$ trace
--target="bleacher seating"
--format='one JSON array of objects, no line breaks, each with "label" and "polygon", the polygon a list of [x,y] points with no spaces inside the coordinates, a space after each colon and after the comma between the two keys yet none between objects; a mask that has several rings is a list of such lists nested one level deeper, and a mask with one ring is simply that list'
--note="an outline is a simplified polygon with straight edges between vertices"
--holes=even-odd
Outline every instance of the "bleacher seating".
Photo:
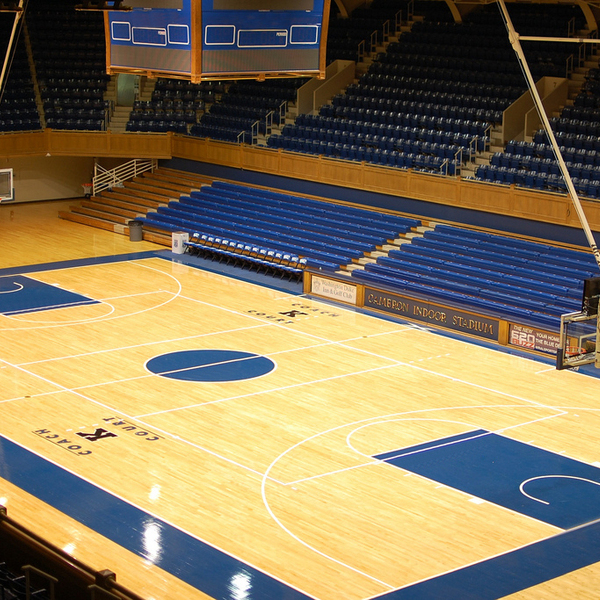
[{"label": "bleacher seating", "polygon": [[363,256],[379,246],[418,225],[419,221],[398,216],[380,215],[364,209],[342,206],[292,195],[223,182],[215,182],[210,186],[205,186],[200,190],[147,214],[143,220],[146,226],[166,231],[184,231],[215,236],[239,243],[254,245],[306,259],[307,266],[334,270]]},{"label": "bleacher seating", "polygon": [[[42,128],[35,100],[35,95],[32,77],[26,54],[24,39],[20,37],[14,49],[14,53],[10,62],[10,68],[6,75],[6,86],[1,97],[0,108],[0,133],[36,130]],[[0,37],[3,47],[2,58],[7,50],[14,19],[12,13],[0,13]]]},{"label": "bleacher seating", "polygon": [[391,250],[388,257],[379,257],[376,263],[367,264],[364,271],[354,270],[351,275],[358,279],[445,302],[454,302],[466,309],[556,331],[559,327],[560,315],[580,309],[582,281],[596,274],[597,266],[592,254],[499,235],[442,225],[438,225],[435,229],[402,245],[400,250]]},{"label": "bleacher seating", "polygon": [[40,93],[42,99],[47,127],[57,129],[94,130],[105,130],[109,115],[109,106],[103,98],[110,77],[106,73],[106,58],[104,30],[102,16],[96,12],[83,12],[75,11],[72,3],[67,0],[53,2],[51,9],[40,3],[30,3],[27,13],[27,25]]},{"label": "bleacher seating", "polygon": [[295,99],[297,89],[307,80],[303,78],[284,78],[266,82],[250,81],[235,81],[225,89],[211,106],[209,110],[200,117],[199,122],[190,128],[190,135],[248,143],[254,143],[259,134],[270,134],[272,124],[279,125],[286,114],[287,102]]}]

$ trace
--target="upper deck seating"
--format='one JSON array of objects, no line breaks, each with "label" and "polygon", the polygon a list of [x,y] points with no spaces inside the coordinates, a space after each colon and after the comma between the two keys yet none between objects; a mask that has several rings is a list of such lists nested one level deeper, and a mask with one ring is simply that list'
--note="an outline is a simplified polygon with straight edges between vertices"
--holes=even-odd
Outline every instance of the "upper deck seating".
[{"label": "upper deck seating", "polygon": [[[0,105],[0,132],[10,132],[34,130],[39,130],[41,126],[39,114],[35,100],[35,95],[32,77],[26,54],[24,39],[20,37],[14,49],[13,57],[6,75],[6,84]],[[0,37],[2,41],[3,57],[8,48],[8,44],[14,19],[13,13],[0,13]]]},{"label": "upper deck seating", "polygon": [[99,13],[75,11],[73,3],[65,1],[54,2],[51,10],[42,3],[30,3],[26,16],[27,25],[47,126],[60,129],[105,129],[109,116],[109,105],[103,101],[109,78],[105,70],[106,51],[103,18]]}]

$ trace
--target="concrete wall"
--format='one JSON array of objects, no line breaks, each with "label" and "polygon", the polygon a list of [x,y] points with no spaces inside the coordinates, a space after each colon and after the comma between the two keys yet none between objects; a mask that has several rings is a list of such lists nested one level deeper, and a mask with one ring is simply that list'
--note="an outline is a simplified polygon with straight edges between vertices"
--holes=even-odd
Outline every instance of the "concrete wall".
[{"label": "concrete wall", "polygon": [[93,171],[93,158],[85,157],[36,156],[34,157],[0,158],[0,169],[13,168],[14,202],[22,202],[81,197],[83,193],[82,183],[90,183]]}]

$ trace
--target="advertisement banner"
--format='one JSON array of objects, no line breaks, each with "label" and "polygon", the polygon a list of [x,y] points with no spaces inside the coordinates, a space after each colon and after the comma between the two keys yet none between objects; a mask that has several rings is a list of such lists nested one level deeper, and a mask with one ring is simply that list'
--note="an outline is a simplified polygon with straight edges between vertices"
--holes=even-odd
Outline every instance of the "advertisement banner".
[{"label": "advertisement banner", "polygon": [[357,287],[340,281],[328,279],[313,275],[311,282],[311,293],[339,301],[356,305],[357,297]]},{"label": "advertisement banner", "polygon": [[556,354],[559,343],[559,335],[516,324],[511,324],[509,330],[509,345],[551,354]]}]

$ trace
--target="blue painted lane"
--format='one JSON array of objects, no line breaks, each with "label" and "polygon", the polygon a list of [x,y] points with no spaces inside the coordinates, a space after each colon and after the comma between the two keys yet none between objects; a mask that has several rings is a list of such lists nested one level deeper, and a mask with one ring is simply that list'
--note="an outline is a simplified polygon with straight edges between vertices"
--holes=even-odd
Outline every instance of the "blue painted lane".
[{"label": "blue painted lane", "polygon": [[407,587],[379,597],[380,600],[496,600],[596,563],[600,561],[600,521],[572,530],[514,551]]},{"label": "blue painted lane", "polygon": [[523,514],[565,529],[600,519],[600,468],[499,435],[481,430],[476,430],[464,434],[430,442],[422,445],[381,454],[374,457],[399,467]]},{"label": "blue painted lane", "polygon": [[16,275],[0,277],[0,313],[6,315],[13,315],[92,304],[98,303],[98,301],[84,296],[25,276]]}]

